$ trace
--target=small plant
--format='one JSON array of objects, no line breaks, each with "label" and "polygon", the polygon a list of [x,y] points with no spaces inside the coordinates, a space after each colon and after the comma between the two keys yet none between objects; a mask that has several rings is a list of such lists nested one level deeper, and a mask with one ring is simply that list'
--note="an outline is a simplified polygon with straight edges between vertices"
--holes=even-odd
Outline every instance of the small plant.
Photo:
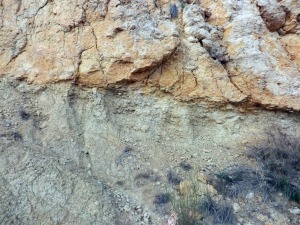
[{"label": "small plant", "polygon": [[176,225],[194,225],[199,224],[202,218],[199,208],[200,204],[199,196],[198,191],[196,184],[193,184],[189,190],[189,194],[188,192],[187,195],[175,197],[176,196],[172,196],[171,200],[172,208],[176,215],[177,221]]},{"label": "small plant", "polygon": [[[222,201],[216,202],[211,196],[208,192],[204,194],[199,193],[199,188],[195,182],[190,188],[188,194],[179,196],[176,198],[172,195],[171,202],[174,213],[170,217],[170,221],[173,221],[172,225],[195,225],[218,224],[234,224],[235,218],[232,206],[226,202]],[[176,223],[174,223],[174,218],[176,218]]]}]

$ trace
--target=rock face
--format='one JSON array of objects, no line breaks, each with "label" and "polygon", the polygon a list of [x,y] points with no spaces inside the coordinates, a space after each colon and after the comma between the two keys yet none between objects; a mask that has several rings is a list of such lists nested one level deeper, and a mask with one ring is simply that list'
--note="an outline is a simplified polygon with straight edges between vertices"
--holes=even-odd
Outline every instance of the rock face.
[{"label": "rock face", "polygon": [[[2,76],[12,76],[32,83],[45,84],[67,80],[72,80],[79,85],[106,88],[126,84],[134,84],[141,87],[149,87],[169,93],[181,100],[197,100],[213,103],[231,103],[253,105],[261,105],[268,108],[279,108],[289,110],[300,110],[299,46],[300,27],[299,22],[300,8],[298,0],[277,1],[273,0],[239,1],[220,0],[216,1],[198,1],[132,0],[128,1],[114,0],[88,1],[84,0],[72,1],[37,1],[33,0],[24,2],[4,0],[1,3],[0,38],[0,71]],[[171,10],[177,13],[171,16]]]},{"label": "rock face", "polygon": [[[244,157],[245,146],[257,143],[266,136],[266,132],[279,128],[287,134],[296,135],[300,133],[299,115],[300,105],[300,2],[296,0],[203,0],[199,1],[171,0],[0,0],[0,224],[113,224],[118,225],[153,224],[166,224],[168,208],[160,206],[167,200],[155,200],[154,196],[164,196],[165,185],[173,189],[193,173],[197,177],[202,169],[215,172],[233,161],[248,162]],[[279,215],[271,220],[270,224],[289,224],[290,220],[274,208],[274,214]],[[243,218],[242,223],[259,224],[250,218]],[[203,188],[208,186],[204,181]]]},{"label": "rock face", "polygon": [[[203,181],[198,172],[203,168],[217,172],[220,167],[226,167],[234,162],[242,161],[245,146],[259,142],[270,131],[277,127],[290,134],[300,134],[299,115],[280,112],[264,111],[259,110],[248,114],[229,106],[217,109],[196,103],[192,104],[180,103],[167,96],[161,97],[146,95],[139,90],[122,89],[118,90],[100,91],[96,89],[83,89],[73,84],[61,83],[46,86],[32,85],[9,78],[1,78],[0,84],[0,224],[121,224],[130,225],[141,224],[166,225],[165,209],[153,204],[155,196],[178,184],[184,178],[191,178]],[[276,219],[271,223],[278,225],[285,224]],[[170,170],[173,175],[170,183]]]}]

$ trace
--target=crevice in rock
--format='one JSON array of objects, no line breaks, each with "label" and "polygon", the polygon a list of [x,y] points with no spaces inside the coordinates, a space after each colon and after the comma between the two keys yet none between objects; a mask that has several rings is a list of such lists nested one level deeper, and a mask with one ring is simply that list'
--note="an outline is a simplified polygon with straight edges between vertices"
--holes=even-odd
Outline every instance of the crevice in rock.
[{"label": "crevice in rock", "polygon": [[40,11],[41,10],[45,7],[46,7],[49,2],[49,0],[46,0],[44,4],[38,8],[35,14],[34,13],[33,22],[33,26],[35,23],[36,17]]},{"label": "crevice in rock", "polygon": [[[245,92],[241,90],[237,84],[233,81],[232,76],[230,73],[226,68],[225,66],[224,68],[226,71],[228,75],[227,77],[228,77],[231,84],[233,84],[236,89],[246,96],[248,96],[245,98],[248,98],[249,95],[245,93],[243,93]],[[245,78],[242,78],[244,81],[245,84],[247,84],[245,80],[244,79]]]},{"label": "crevice in rock", "polygon": [[193,76],[195,83],[195,89],[198,85],[198,80],[196,76],[193,71],[193,69],[191,72]]},{"label": "crevice in rock", "polygon": [[[7,64],[5,65],[7,66],[12,62],[20,55],[25,52],[25,49],[27,45],[27,39],[26,35],[24,39],[21,38],[18,38],[18,35],[15,39],[12,49],[12,54],[11,58]],[[19,47],[18,44],[20,40],[21,44]],[[24,40],[26,40],[23,43],[21,42]]]},{"label": "crevice in rock", "polygon": [[144,83],[148,84],[148,81],[153,74],[157,71],[157,69],[161,68],[161,72],[159,73],[162,73],[162,69],[163,65],[171,59],[174,55],[178,49],[179,45],[180,47],[180,42],[173,50],[171,53],[164,58],[163,57],[162,61],[155,66],[151,68],[146,78],[145,79],[146,82]]}]

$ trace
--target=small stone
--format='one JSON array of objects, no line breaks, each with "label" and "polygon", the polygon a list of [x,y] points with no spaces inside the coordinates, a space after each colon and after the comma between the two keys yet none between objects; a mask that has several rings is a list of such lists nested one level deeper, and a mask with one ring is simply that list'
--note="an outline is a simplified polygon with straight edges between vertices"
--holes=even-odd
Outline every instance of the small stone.
[{"label": "small stone", "polygon": [[245,144],[249,142],[246,140],[242,140],[242,144]]},{"label": "small stone", "polygon": [[149,215],[146,211],[146,214],[145,212],[143,216],[144,216],[143,222],[144,221],[145,222],[149,222]]},{"label": "small stone", "polygon": [[295,215],[300,215],[300,209],[296,207],[294,208],[289,210],[289,212]]},{"label": "small stone", "polygon": [[203,39],[202,42],[204,48],[208,49],[212,47],[213,46],[213,42],[211,40]]},{"label": "small stone", "polygon": [[126,204],[124,207],[124,211],[127,212],[131,211],[130,210],[130,206]]},{"label": "small stone", "polygon": [[234,158],[238,158],[239,156],[239,154],[235,154],[231,156]]},{"label": "small stone", "polygon": [[199,42],[198,39],[192,36],[189,36],[188,39],[189,42],[194,43],[198,43]]},{"label": "small stone", "polygon": [[39,125],[40,129],[46,128],[44,127],[47,127],[47,122],[42,122],[44,123],[41,123],[40,127]]},{"label": "small stone", "polygon": [[252,199],[254,197],[254,193],[253,192],[249,192],[246,196],[247,199]]},{"label": "small stone", "polygon": [[214,188],[212,185],[207,185],[207,189],[208,193],[212,194],[212,196],[217,196],[218,194],[217,190],[215,189]]},{"label": "small stone", "polygon": [[264,215],[260,214],[258,214],[257,217],[257,219],[263,222],[266,222],[268,219],[269,218]]},{"label": "small stone", "polygon": [[201,173],[199,173],[197,179],[199,181],[202,183],[206,184],[207,182],[207,176],[205,174]]},{"label": "small stone", "polygon": [[233,203],[233,208],[235,213],[239,211],[240,209],[240,205],[237,203]]},{"label": "small stone", "polygon": [[193,153],[195,154],[192,154],[192,158],[196,158],[198,154],[197,153]]}]

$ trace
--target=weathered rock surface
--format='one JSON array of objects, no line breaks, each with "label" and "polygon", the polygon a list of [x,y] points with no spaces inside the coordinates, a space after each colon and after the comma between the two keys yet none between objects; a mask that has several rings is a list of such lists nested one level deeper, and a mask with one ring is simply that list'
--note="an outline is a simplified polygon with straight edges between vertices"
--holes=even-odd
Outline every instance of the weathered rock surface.
[{"label": "weathered rock surface", "polygon": [[[276,1],[272,0],[239,1],[235,0],[201,1],[167,1],[163,0],[149,1],[145,0],[139,1],[104,0],[100,1],[87,0],[67,1],[21,1],[1,0],[0,5],[0,76],[12,76],[32,83],[45,84],[67,80],[75,81],[78,85],[103,87],[104,88],[133,83],[141,87],[147,86],[170,93],[179,99],[184,100],[204,101],[212,103],[247,103],[246,105],[262,105],[268,108],[279,108],[289,110],[300,110],[300,96],[299,43],[300,27],[299,22],[300,6],[297,0]],[[171,19],[170,9],[171,3],[178,10]]]},{"label": "weathered rock surface", "polygon": [[[296,111],[300,110],[300,4],[298,0],[214,0],[189,1],[181,0],[78,0],[74,1],[60,0],[0,0],[0,224],[114,224],[118,225],[153,224],[166,224],[166,214],[170,210],[154,204],[154,196],[165,191],[166,186],[175,189],[174,184],[168,180],[168,173],[174,172],[180,182],[196,177],[203,168],[215,172],[218,168],[240,160],[245,163],[244,150],[246,145],[252,145],[263,139],[268,131],[278,128],[288,134],[296,135],[300,133],[299,115]],[[283,215],[271,208],[277,216],[272,219],[272,224],[288,224],[288,215]],[[241,223],[258,223],[245,216]],[[182,163],[192,166],[189,173],[181,167]],[[280,109],[280,111],[268,111],[264,109]],[[203,188],[208,186],[203,181]]]},{"label": "weathered rock surface", "polygon": [[[231,105],[218,109],[214,109],[198,103],[190,104],[180,103],[167,96],[161,97],[146,95],[139,90],[121,89],[117,91],[100,91],[96,89],[82,89],[67,83],[60,83],[43,87],[39,85],[31,85],[9,78],[0,78],[0,224],[54,224],[167,224],[162,209],[157,209],[153,203],[155,195],[172,187],[167,178],[170,169],[184,179],[194,178],[203,180],[198,173],[199,169],[206,168],[216,171],[222,166],[226,166],[243,158],[245,145],[254,144],[262,139],[266,133],[277,127],[290,134],[300,134],[299,115],[259,110],[249,114],[238,111]],[[192,169],[187,172],[181,168],[182,162],[188,163]]]}]

